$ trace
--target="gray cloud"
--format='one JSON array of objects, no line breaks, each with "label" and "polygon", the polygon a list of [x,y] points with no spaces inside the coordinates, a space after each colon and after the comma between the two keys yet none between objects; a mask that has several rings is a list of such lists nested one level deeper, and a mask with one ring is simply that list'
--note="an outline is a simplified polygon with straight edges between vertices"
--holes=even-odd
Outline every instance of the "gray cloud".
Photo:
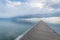
[{"label": "gray cloud", "polygon": [[49,6],[53,8],[56,9],[60,8],[60,3],[55,3],[57,4],[52,4]]}]

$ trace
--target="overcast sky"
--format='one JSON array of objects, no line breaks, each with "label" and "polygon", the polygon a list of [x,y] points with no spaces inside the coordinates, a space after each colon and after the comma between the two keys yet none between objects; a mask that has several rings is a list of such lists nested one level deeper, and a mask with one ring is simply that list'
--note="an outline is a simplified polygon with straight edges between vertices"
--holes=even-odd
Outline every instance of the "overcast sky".
[{"label": "overcast sky", "polygon": [[0,17],[10,17],[23,15],[32,14],[42,14],[49,13],[47,14],[51,13],[60,12],[60,0],[0,0]]}]

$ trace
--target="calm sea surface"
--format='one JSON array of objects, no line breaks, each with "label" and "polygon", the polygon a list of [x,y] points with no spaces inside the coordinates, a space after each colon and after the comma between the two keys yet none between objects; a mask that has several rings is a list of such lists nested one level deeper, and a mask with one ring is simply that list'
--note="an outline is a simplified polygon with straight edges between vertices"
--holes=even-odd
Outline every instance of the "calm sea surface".
[{"label": "calm sea surface", "polygon": [[0,21],[0,40],[13,40],[20,35],[26,31],[34,25],[34,23],[28,22],[21,22],[17,23],[19,22],[6,21]]},{"label": "calm sea surface", "polygon": [[47,23],[51,29],[52,28],[59,36],[60,34],[60,24],[59,24]]}]

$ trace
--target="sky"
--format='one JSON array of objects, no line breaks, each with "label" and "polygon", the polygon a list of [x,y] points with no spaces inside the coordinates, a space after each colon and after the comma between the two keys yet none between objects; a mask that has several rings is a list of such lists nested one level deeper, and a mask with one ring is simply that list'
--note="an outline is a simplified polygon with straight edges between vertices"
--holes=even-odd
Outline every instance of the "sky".
[{"label": "sky", "polygon": [[60,12],[60,0],[0,0],[0,18],[3,17],[3,18],[6,17],[11,17],[24,15],[35,14],[51,14],[49,13],[53,14],[52,13]]}]

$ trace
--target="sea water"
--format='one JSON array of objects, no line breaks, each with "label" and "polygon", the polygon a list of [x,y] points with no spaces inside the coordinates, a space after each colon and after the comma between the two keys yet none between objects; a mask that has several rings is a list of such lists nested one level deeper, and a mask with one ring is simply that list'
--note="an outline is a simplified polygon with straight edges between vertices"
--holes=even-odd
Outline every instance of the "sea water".
[{"label": "sea water", "polygon": [[26,31],[34,25],[34,23],[30,22],[17,22],[9,21],[5,20],[7,21],[3,20],[4,21],[0,20],[0,40],[13,40]]},{"label": "sea water", "polygon": [[58,34],[56,35],[60,35],[60,24],[59,24],[47,23],[52,30],[56,33]]}]

